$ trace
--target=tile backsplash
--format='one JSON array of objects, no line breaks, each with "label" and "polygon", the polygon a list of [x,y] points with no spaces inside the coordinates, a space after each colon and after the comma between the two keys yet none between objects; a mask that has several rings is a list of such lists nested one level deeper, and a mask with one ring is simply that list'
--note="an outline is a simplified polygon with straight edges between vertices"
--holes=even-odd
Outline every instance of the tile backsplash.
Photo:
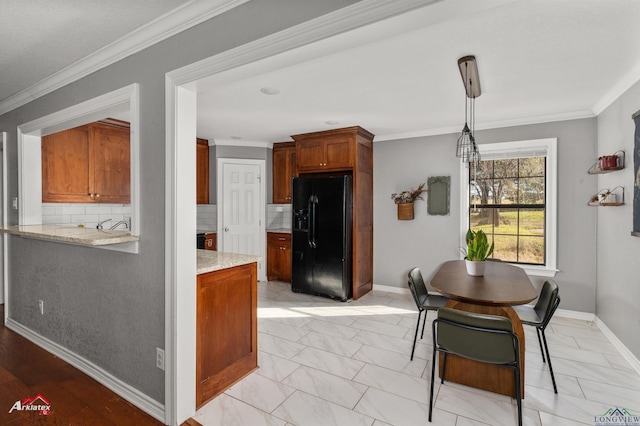
[{"label": "tile backsplash", "polygon": [[266,220],[267,224],[266,229],[282,229],[280,228],[290,229],[292,226],[292,204],[268,204],[266,212]]},{"label": "tile backsplash", "polygon": [[[131,215],[131,205],[125,204],[63,203],[42,203],[42,224],[50,224],[74,226],[83,226],[87,228],[95,228],[99,222],[109,219],[112,219],[103,226],[107,229],[118,221],[130,219]],[[117,229],[122,230],[122,225]]]},{"label": "tile backsplash", "polygon": [[216,231],[217,227],[217,206],[212,204],[197,204],[197,230],[202,231]]}]

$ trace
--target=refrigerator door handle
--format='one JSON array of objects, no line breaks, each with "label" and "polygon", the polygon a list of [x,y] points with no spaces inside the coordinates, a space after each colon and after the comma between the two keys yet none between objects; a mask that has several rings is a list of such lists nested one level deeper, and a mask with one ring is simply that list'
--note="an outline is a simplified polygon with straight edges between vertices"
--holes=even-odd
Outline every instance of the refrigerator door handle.
[{"label": "refrigerator door handle", "polygon": [[317,210],[316,208],[318,203],[318,199],[316,195],[311,195],[311,217],[310,221],[312,228],[310,229],[311,235],[311,247],[315,249],[317,245],[316,235],[317,217]]},{"label": "refrigerator door handle", "polygon": [[314,199],[314,195],[310,195],[308,199],[308,220],[307,241],[310,248],[316,248],[315,237],[315,218]]}]

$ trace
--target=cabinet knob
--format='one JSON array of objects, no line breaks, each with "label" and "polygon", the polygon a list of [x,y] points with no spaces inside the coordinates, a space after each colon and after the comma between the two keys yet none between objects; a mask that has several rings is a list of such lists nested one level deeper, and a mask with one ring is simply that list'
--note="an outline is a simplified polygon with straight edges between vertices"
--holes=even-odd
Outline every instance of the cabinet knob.
[{"label": "cabinet knob", "polygon": [[99,198],[100,196],[100,194],[95,194],[96,198]]}]

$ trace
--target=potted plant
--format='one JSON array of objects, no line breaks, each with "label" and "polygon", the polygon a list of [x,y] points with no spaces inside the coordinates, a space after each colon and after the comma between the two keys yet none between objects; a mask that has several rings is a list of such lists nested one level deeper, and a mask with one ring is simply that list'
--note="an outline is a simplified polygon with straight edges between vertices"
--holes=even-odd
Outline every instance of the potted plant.
[{"label": "potted plant", "polygon": [[493,241],[490,246],[487,237],[483,230],[473,231],[469,229],[466,234],[467,252],[465,259],[468,274],[474,276],[483,276],[486,264],[486,259],[494,252],[494,245]]},{"label": "potted plant", "polygon": [[391,197],[398,206],[398,220],[412,220],[414,217],[414,213],[413,204],[415,200],[423,200],[422,193],[427,192],[424,188],[425,183],[423,182],[415,189],[406,190],[399,193],[395,193],[391,194]]}]

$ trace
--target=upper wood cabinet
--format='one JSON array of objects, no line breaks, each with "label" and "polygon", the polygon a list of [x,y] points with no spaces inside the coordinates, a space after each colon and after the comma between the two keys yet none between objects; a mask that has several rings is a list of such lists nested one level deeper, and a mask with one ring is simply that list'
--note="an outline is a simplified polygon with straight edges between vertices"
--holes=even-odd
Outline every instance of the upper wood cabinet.
[{"label": "upper wood cabinet", "polygon": [[196,184],[197,190],[196,192],[197,204],[209,204],[209,150],[208,141],[205,139],[197,138],[196,145],[197,158],[196,171]]},{"label": "upper wood cabinet", "polygon": [[296,169],[296,146],[295,142],[285,142],[281,143],[274,143],[273,148],[273,202],[275,204],[288,204],[292,203],[292,178],[297,176]]},{"label": "upper wood cabinet", "polygon": [[128,127],[122,125],[116,126],[99,123],[93,123],[42,137],[42,201],[54,203],[107,203],[130,204],[130,133]]},{"label": "upper wood cabinet", "polygon": [[311,172],[319,172],[352,169],[354,165],[355,151],[355,142],[353,136],[342,132],[326,131],[292,136],[296,143],[296,157],[298,173]]}]

